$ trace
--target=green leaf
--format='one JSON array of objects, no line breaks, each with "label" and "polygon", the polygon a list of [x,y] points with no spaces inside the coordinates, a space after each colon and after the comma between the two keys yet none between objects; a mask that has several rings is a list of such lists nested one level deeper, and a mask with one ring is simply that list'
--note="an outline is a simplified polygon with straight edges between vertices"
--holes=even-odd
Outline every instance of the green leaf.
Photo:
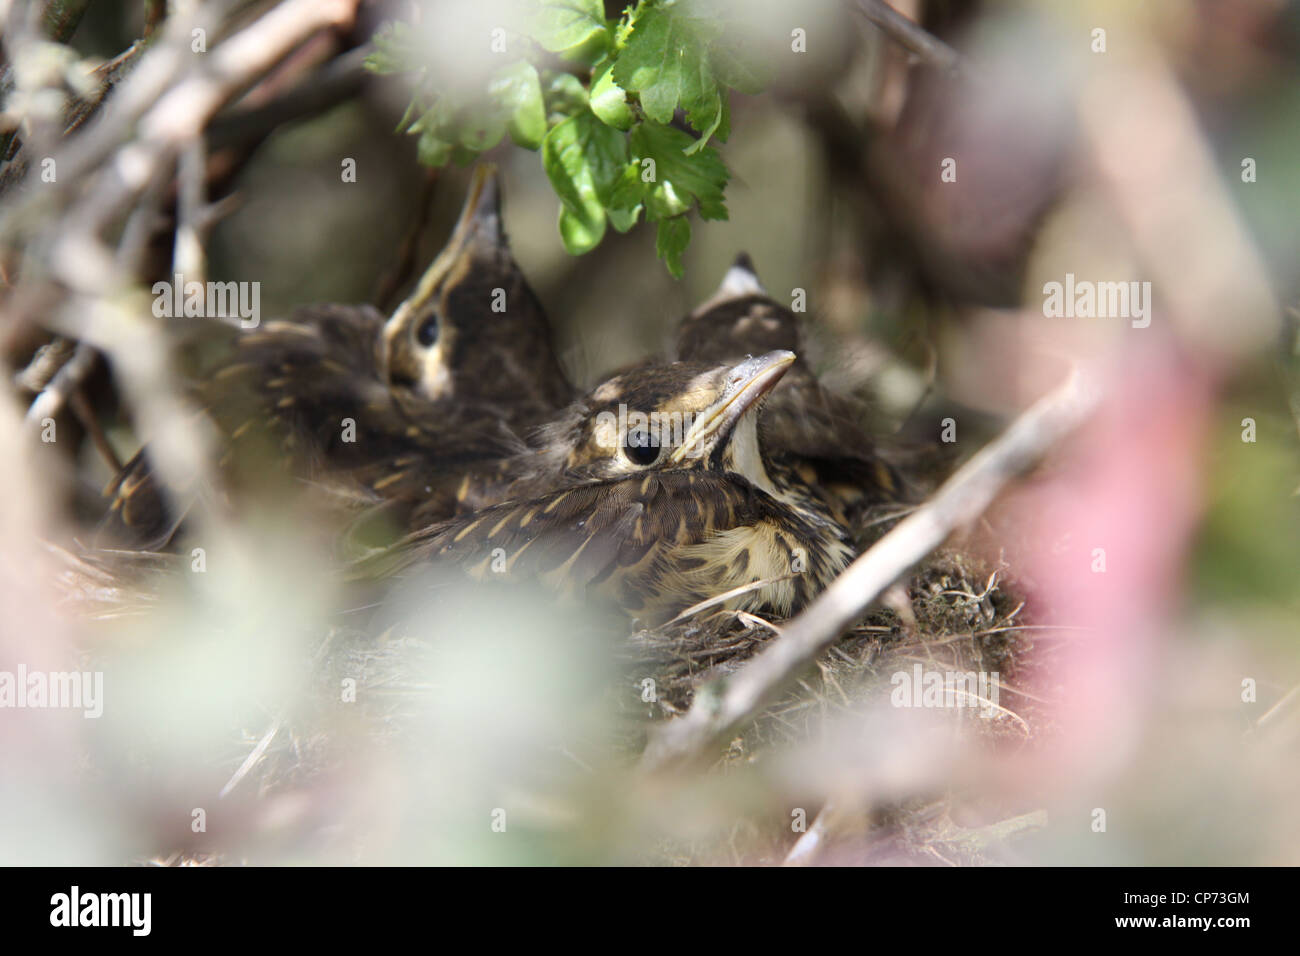
[{"label": "green leaf", "polygon": [[559,217],[559,229],[563,243],[567,252],[574,256],[584,254],[597,246],[603,237],[605,226],[605,217],[603,212],[594,219],[573,211],[567,206],[561,205]]},{"label": "green leaf", "polygon": [[726,142],[729,138],[731,129],[730,122],[730,112],[728,98],[725,94],[722,98],[720,121],[713,137],[722,142]]},{"label": "green leaf", "polygon": [[410,24],[398,20],[383,23],[373,36],[373,51],[366,56],[363,65],[366,70],[379,74],[395,74],[418,70],[421,66],[417,33]]},{"label": "green leaf", "polygon": [[515,144],[528,149],[538,149],[546,133],[547,122],[540,80],[536,67],[525,61],[519,61],[499,70],[490,83],[489,92],[493,99],[507,112],[507,128]]},{"label": "green leaf", "polygon": [[458,166],[463,168],[471,165],[479,159],[480,151],[473,148],[458,144],[453,147],[450,156],[451,161]]},{"label": "green leaf", "polygon": [[624,233],[630,230],[637,222],[643,209],[643,201],[647,191],[647,185],[641,181],[639,164],[631,162],[624,167],[610,192],[605,205],[610,224],[618,231]]},{"label": "green leaf", "polygon": [[419,111],[415,98],[413,96],[395,129],[396,132],[410,132],[412,124],[414,123]]},{"label": "green leaf", "polygon": [[615,62],[614,79],[627,91],[637,93],[645,116],[661,124],[670,123],[677,107],[684,110],[691,125],[700,133],[700,140],[689,148],[690,153],[703,149],[714,135],[724,141],[729,133],[727,98],[729,86],[747,92],[756,92],[763,86],[759,68],[750,64],[730,38],[745,32],[730,25],[744,8],[707,0],[682,0],[674,4],[639,5],[629,22],[625,45]]},{"label": "green leaf", "polygon": [[560,231],[567,250],[573,254],[583,254],[599,243],[605,230],[606,205],[627,164],[627,144],[624,135],[601,122],[589,109],[560,122],[547,133],[542,145],[543,165],[562,204]]},{"label": "green leaf", "polygon": [[642,203],[648,191],[648,184],[642,182],[639,162],[630,162],[620,172],[610,191],[606,204],[613,209],[630,209]]},{"label": "green leaf", "polygon": [[725,91],[721,89],[710,73],[707,61],[702,59],[696,68],[687,73],[688,82],[683,92],[683,105],[687,113],[687,119],[701,136],[683,151],[690,155],[703,149],[718,130],[724,118]]},{"label": "green leaf", "polygon": [[542,76],[542,85],[545,108],[550,122],[558,122],[567,117],[578,114],[586,109],[589,101],[588,92],[576,77],[568,73],[545,71]]},{"label": "green leaf", "polygon": [[617,209],[613,208],[607,209],[607,213],[610,225],[618,232],[625,233],[636,225],[643,207],[639,204],[629,209]]},{"label": "green leaf", "polygon": [[642,108],[647,116],[660,123],[670,122],[682,93],[683,83],[683,62],[688,54],[698,58],[704,51],[694,49],[694,44],[677,18],[659,5],[639,9],[625,48],[619,56],[614,69],[614,78],[624,89],[638,93]]},{"label": "green leaf", "polygon": [[501,139],[506,129],[506,119],[498,109],[458,109],[445,97],[439,97],[407,129],[408,133],[419,136],[417,155],[420,164],[432,167],[439,167],[452,160],[463,163],[470,161],[480,153],[495,146]]},{"label": "green leaf", "polygon": [[543,48],[551,52],[559,53],[571,59],[589,60],[592,55],[600,56],[609,47],[610,37],[605,21],[602,0],[542,0],[534,16],[532,35]]},{"label": "green leaf", "polygon": [[694,199],[703,219],[727,219],[723,194],[729,175],[717,152],[711,147],[705,147],[688,156],[685,151],[694,145],[692,138],[682,131],[645,120],[632,131],[629,144],[633,155],[638,162],[647,158],[654,159],[654,182],[647,184],[646,208],[649,221],[657,221],[680,215],[687,210]]},{"label": "green leaf", "polygon": [[446,124],[448,117],[445,101],[438,99],[414,121],[408,126],[406,131],[411,134],[418,134],[428,131],[436,131]]},{"label": "green leaf", "polygon": [[458,125],[457,145],[476,153],[480,153],[492,148],[500,142],[506,131],[506,119],[501,115],[491,111],[480,109],[469,114],[475,121],[462,121]]},{"label": "green leaf", "polygon": [[590,92],[590,105],[593,112],[608,125],[621,130],[629,130],[635,120],[635,115],[627,100],[626,93],[614,80],[612,62],[607,62],[602,66],[598,66],[594,74]]},{"label": "green leaf", "polygon": [[453,127],[454,114],[446,100],[439,97],[414,122],[410,123],[407,132],[412,135],[418,135],[417,148],[417,159],[423,165],[433,168],[441,167],[450,160],[452,148],[456,144],[457,136]]},{"label": "green leaf", "polygon": [[437,168],[446,164],[451,157],[452,144],[446,142],[440,138],[435,130],[427,130],[421,134],[417,142],[417,160],[426,167]]},{"label": "green leaf", "polygon": [[668,270],[674,278],[681,278],[683,272],[682,255],[689,244],[691,232],[689,223],[684,215],[664,219],[659,222],[656,240],[656,251],[659,257],[664,260]]},{"label": "green leaf", "polygon": [[721,39],[710,48],[710,62],[715,76],[720,83],[744,93],[752,95],[761,92],[766,82],[763,70],[739,49]]}]

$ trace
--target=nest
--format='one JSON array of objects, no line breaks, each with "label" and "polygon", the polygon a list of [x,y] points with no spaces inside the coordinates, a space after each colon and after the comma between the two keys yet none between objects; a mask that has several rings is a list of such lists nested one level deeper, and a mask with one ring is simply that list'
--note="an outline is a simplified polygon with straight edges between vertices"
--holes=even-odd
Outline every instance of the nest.
[{"label": "nest", "polygon": [[[887,704],[898,675],[920,667],[927,671],[996,673],[1002,693],[993,720],[963,719],[961,734],[985,747],[1026,747],[1046,722],[1033,695],[1021,689],[1034,685],[1034,634],[1012,569],[950,547],[932,555],[831,647],[812,668],[738,731],[714,763],[713,774],[742,773],[776,753],[789,752],[816,740],[833,723]],[[458,642],[456,626],[433,632],[408,626],[398,616],[347,614],[307,645],[300,673],[308,676],[295,696],[266,703],[266,724],[243,728],[243,743],[213,757],[232,771],[222,794],[239,793],[255,803],[288,793],[310,793],[379,755],[392,754],[403,766],[436,775],[436,759],[426,760],[444,657]],[[626,619],[576,617],[564,624],[575,644],[556,653],[607,657],[601,679],[568,688],[574,708],[598,712],[596,733],[565,749],[567,759],[632,773],[654,725],[683,715],[715,683],[735,673],[779,635],[783,622],[713,607],[658,627],[628,629]],[[929,792],[859,808],[836,823],[837,847],[853,847],[857,862],[996,862],[1005,841],[1036,823],[1020,808],[1005,819],[1023,823],[970,828],[952,822],[952,792]],[[68,605],[83,616],[111,619],[157,612],[188,562],[183,556],[135,552],[64,553],[63,589]],[[650,863],[726,861],[739,840],[746,861],[778,862],[791,852],[791,832],[765,815],[739,809],[726,842],[663,843],[633,859]],[[155,862],[235,862],[244,858],[208,848],[161,853]],[[510,648],[495,663],[489,651],[487,669],[510,667]],[[340,688],[352,687],[356,706],[340,706]],[[541,618],[544,604],[526,603]],[[527,602],[550,600],[538,593]]]}]

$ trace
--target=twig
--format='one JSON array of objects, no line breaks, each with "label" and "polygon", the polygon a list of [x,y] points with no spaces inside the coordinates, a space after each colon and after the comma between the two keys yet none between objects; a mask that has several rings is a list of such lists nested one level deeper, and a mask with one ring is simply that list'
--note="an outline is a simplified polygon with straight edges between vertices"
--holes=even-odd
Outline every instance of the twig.
[{"label": "twig", "polygon": [[371,51],[370,46],[361,46],[336,57],[303,78],[290,88],[254,107],[242,102],[230,107],[214,118],[207,131],[210,147],[214,153],[226,147],[258,141],[285,124],[326,110],[358,94],[372,76],[364,68],[364,59]]},{"label": "twig", "polygon": [[1095,385],[1076,368],[1066,383],[1034,404],[1001,435],[960,468],[931,498],[846,569],[818,599],[784,628],[784,634],[734,673],[700,689],[687,715],[660,727],[647,746],[641,762],[644,770],[653,771],[699,760],[712,745],[758,711],[823,652],[855,618],[916,563],[941,544],[953,530],[979,517],[1009,480],[1020,473],[1050,447],[1086,419],[1099,400]]},{"label": "twig", "polygon": [[667,625],[677,624],[689,618],[702,611],[748,593],[794,578],[798,574],[793,573],[774,578],[760,580],[737,586],[724,592],[712,596],[686,608],[669,621]]},{"label": "twig", "polygon": [[218,799],[223,799],[243,780],[265,753],[283,725],[286,714],[280,713],[273,721],[270,727],[260,739],[257,744],[218,793]]},{"label": "twig", "polygon": [[125,276],[137,280],[143,275],[150,245],[155,235],[172,221],[163,208],[172,179],[170,169],[164,170],[160,169],[138,197],[121,231],[115,256],[116,268]]},{"label": "twig", "polygon": [[[97,353],[89,346],[79,343],[61,367],[49,377],[29,408],[26,419],[28,427],[34,432],[39,432],[45,419],[54,417],[65,405],[69,407],[87,431],[100,454],[114,472],[120,471],[122,464],[108,440],[84,393],[83,386],[86,379],[93,371],[97,363]],[[58,346],[44,354],[56,354]],[[67,347],[67,340],[60,339],[56,341]]]},{"label": "twig", "polygon": [[[239,785],[253,768],[262,758],[275,738],[286,723],[290,715],[290,706],[286,703],[280,707],[273,718],[271,725],[234,773],[219,792],[218,799],[223,799]],[[320,644],[313,656],[308,673],[315,675],[335,644],[337,632],[331,631]]]},{"label": "twig", "polygon": [[1277,718],[1293,708],[1300,700],[1300,684],[1291,690],[1256,721],[1252,729],[1257,730],[1263,729]]},{"label": "twig", "polygon": [[801,835],[784,859],[782,866],[809,866],[824,847],[828,834],[831,817],[838,815],[834,801],[827,800],[807,831]]},{"label": "twig", "polygon": [[[56,43],[62,43],[69,39],[76,29],[89,4],[89,0],[46,0],[36,18],[46,38]],[[16,31],[17,37],[6,36],[4,40],[7,65],[0,80],[0,92],[7,98],[13,88],[16,74],[12,65],[17,51],[25,44],[40,39],[32,24],[24,24]],[[15,136],[18,128],[17,124],[0,134],[0,158],[7,159],[12,157]],[[21,15],[15,14],[7,26],[15,26]]]},{"label": "twig", "polygon": [[985,826],[969,829],[961,828],[940,837],[937,841],[966,853],[981,853],[994,846],[1007,844],[1012,838],[1047,827],[1049,820],[1047,810],[1037,809],[1018,816],[999,821]]},{"label": "twig", "polygon": [[[189,24],[195,21],[215,30],[214,12],[230,7],[225,0],[203,6],[205,18],[169,17],[162,39],[156,41],[91,126],[68,142],[59,161],[59,181],[13,205],[0,226],[5,242],[35,230],[27,255],[49,254],[49,273],[61,283],[64,302],[39,313],[40,324],[99,348],[111,359],[144,434],[155,442],[155,467],[166,488],[183,488],[211,473],[205,437],[195,433],[193,417],[172,374],[164,329],[150,318],[142,294],[131,290],[132,277],[123,275],[103,233],[168,169],[181,148],[199,136],[217,111],[319,31],[342,26],[353,18],[359,0],[286,0],[200,56],[189,51]],[[32,218],[50,203],[72,205],[51,221]],[[78,169],[89,181],[75,183]]]},{"label": "twig", "polygon": [[926,64],[944,72],[956,71],[962,67],[963,59],[958,52],[881,0],[855,0],[855,8],[891,39],[920,58]]},{"label": "twig", "polygon": [[[155,41],[130,72],[126,79],[114,89],[113,95],[78,137],[67,142],[54,157],[58,175],[56,182],[29,189],[21,202],[15,202],[0,220],[0,234],[9,239],[8,232],[40,217],[36,210],[45,204],[65,202],[96,169],[101,169],[112,152],[131,137],[140,118],[187,68],[196,68],[195,54],[190,52],[193,29],[212,26],[232,4],[232,0],[214,0],[207,4],[167,20],[162,38]],[[128,54],[135,54],[140,48],[134,44]]]},{"label": "twig", "polygon": [[122,212],[159,166],[170,160],[181,145],[196,137],[219,109],[279,63],[281,59],[318,31],[342,26],[353,18],[359,0],[287,0],[223,41],[208,54],[196,55],[189,50],[191,27],[214,28],[217,15],[231,5],[227,0],[206,4],[197,16],[168,18],[163,39],[155,42],[93,123],[57,156],[58,181],[38,191],[0,219],[0,231],[7,233],[36,214],[31,206],[82,191],[84,178],[101,168],[96,187],[82,204],[82,227],[96,230]]},{"label": "twig", "polygon": [[39,346],[25,368],[14,376],[15,385],[34,394],[42,391],[72,356],[75,350],[76,343],[57,335],[51,340]]},{"label": "twig", "polygon": [[120,473],[123,467],[123,463],[110,443],[98,418],[87,397],[83,388],[79,388],[69,397],[69,407],[86,430],[100,455],[114,474]]},{"label": "twig", "polygon": [[181,151],[178,166],[177,217],[173,249],[173,270],[189,280],[204,282],[207,274],[204,240],[207,231],[206,194],[207,153],[203,135],[201,133]]},{"label": "twig", "polygon": [[39,433],[44,420],[56,416],[65,406],[93,369],[97,358],[95,350],[87,344],[79,344],[73,353],[32,402],[26,414],[26,424],[31,431]]}]

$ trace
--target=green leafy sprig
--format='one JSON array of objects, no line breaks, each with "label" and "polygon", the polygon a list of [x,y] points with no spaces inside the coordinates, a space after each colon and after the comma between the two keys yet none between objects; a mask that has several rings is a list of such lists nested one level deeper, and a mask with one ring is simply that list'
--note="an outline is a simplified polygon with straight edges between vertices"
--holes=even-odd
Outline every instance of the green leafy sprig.
[{"label": "green leafy sprig", "polygon": [[449,92],[427,69],[418,31],[407,23],[386,23],[376,35],[367,67],[376,73],[409,75],[415,82],[411,102],[398,128],[418,137],[419,162],[436,167],[451,162],[466,164],[508,135],[517,146],[540,151],[544,169],[560,201],[559,233],[569,253],[582,254],[599,245],[608,227],[626,233],[642,219],[657,226],[656,250],[674,277],[682,275],[682,257],[691,237],[688,215],[693,209],[705,220],[728,218],[723,194],[730,174],[710,140],[726,141],[730,131],[728,100],[731,90],[757,93],[763,82],[749,54],[729,38],[739,36],[736,0],[641,0],[617,21],[606,20],[601,0],[527,0],[506,45],[513,54],[487,78],[486,88],[471,95]]}]

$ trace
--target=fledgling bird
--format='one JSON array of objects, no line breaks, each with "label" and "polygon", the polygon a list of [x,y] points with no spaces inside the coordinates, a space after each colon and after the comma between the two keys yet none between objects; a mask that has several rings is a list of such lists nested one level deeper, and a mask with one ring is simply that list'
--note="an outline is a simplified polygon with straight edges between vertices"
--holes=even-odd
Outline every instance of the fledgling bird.
[{"label": "fledgling bird", "polygon": [[[292,472],[368,503],[390,504],[389,516],[402,529],[412,520],[436,520],[479,506],[477,474],[523,447],[523,435],[573,396],[552,346],[550,322],[510,251],[502,223],[498,177],[491,167],[479,167],[451,238],[390,319],[369,305],[317,305],[298,309],[289,317],[237,335],[230,358],[197,389],[200,401],[230,440],[226,458],[235,458],[254,436],[292,462]],[[147,537],[175,527],[148,469],[147,454],[132,460],[112,487],[114,516]]]},{"label": "fledgling bird", "polygon": [[574,396],[555,354],[550,324],[543,308],[510,251],[502,220],[499,179],[493,167],[479,167],[451,240],[425,272],[411,296],[400,305],[382,330],[381,369],[393,389],[407,388],[433,403],[458,402],[494,408],[514,425],[532,423],[546,417]]},{"label": "fledgling bird", "polygon": [[800,356],[765,404],[759,426],[772,460],[785,466],[832,510],[838,520],[849,524],[864,507],[884,501],[897,501],[906,497],[902,480],[896,469],[886,461],[863,425],[864,409],[859,401],[824,388],[804,358],[803,332],[798,317],[767,295],[747,254],[741,253],[727,272],[716,293],[678,323],[674,349],[677,358],[705,362],[730,362],[774,349],[787,349]]},{"label": "fledgling bird", "polygon": [[735,588],[758,585],[725,601],[726,607],[788,615],[803,606],[847,564],[853,553],[844,528],[782,468],[766,457],[756,427],[759,405],[796,360],[792,352],[779,350],[732,365],[715,366],[687,363],[635,368],[604,383],[545,428],[537,469],[513,487],[525,496],[432,527],[412,536],[397,548],[402,565],[427,560],[460,565],[478,579],[536,579],[578,600],[604,600],[649,624],[662,623],[692,605]]}]

